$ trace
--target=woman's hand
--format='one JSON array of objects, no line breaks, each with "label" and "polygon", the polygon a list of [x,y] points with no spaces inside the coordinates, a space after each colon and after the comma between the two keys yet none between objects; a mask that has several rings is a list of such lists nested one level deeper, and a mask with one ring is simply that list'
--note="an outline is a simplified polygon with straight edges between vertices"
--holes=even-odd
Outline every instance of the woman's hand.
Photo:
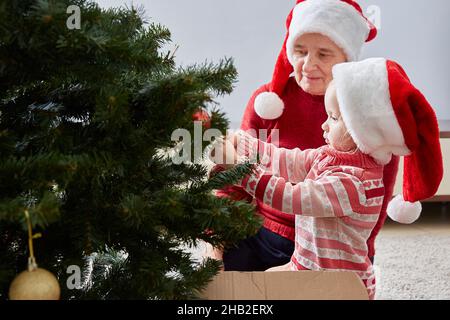
[{"label": "woman's hand", "polygon": [[[203,258],[208,258],[220,261],[223,261],[223,250],[212,246],[212,245],[206,242],[205,243],[205,249],[203,253]],[[222,262],[221,271],[224,271],[224,267]]]},{"label": "woman's hand", "polygon": [[268,272],[272,272],[289,271],[294,271],[293,267],[292,269],[292,264],[293,263],[289,262],[287,264],[275,267],[270,268],[264,271]]}]

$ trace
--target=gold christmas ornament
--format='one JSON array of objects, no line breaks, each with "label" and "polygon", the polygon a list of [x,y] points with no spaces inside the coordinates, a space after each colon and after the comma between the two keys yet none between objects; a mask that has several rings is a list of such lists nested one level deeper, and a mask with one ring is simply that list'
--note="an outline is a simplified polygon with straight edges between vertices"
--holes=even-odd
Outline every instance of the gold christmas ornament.
[{"label": "gold christmas ornament", "polygon": [[60,289],[59,284],[55,276],[47,270],[41,268],[37,268],[31,271],[26,270],[20,273],[12,282],[9,291],[9,298],[12,300],[59,300],[60,296]]},{"label": "gold christmas ornament", "polygon": [[12,282],[9,289],[9,296],[10,300],[59,300],[60,296],[60,287],[56,278],[53,274],[46,270],[38,267],[34,256],[33,243],[33,239],[41,237],[41,234],[32,235],[32,229],[28,211],[25,211],[28,226],[29,246],[30,256],[28,260],[28,269],[20,273]]}]

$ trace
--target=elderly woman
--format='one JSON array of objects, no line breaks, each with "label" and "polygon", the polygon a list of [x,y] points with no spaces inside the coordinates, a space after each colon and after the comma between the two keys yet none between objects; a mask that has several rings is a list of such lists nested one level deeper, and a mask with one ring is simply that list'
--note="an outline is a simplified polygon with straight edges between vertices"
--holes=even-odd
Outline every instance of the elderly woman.
[{"label": "elderly woman", "polygon": [[[359,5],[353,0],[299,0],[287,18],[288,32],[274,70],[272,81],[258,89],[252,96],[246,108],[240,129],[248,130],[261,139],[265,139],[265,128],[267,135],[267,142],[272,142],[283,148],[291,149],[295,148],[306,149],[317,148],[325,144],[321,125],[327,118],[324,105],[324,95],[328,85],[332,79],[332,67],[339,63],[358,60],[363,44],[376,36],[376,28],[365,18]],[[294,216],[276,210],[256,200],[257,211],[264,219],[263,226],[256,235],[241,241],[236,247],[226,250],[223,254],[224,270],[229,271],[260,271],[289,262],[294,250],[295,225]],[[375,253],[374,241],[385,220],[387,204],[391,198],[398,168],[398,156],[394,158],[384,169],[383,179],[385,187],[385,195],[380,217],[367,243],[369,255],[372,261]],[[226,196],[238,200],[251,199],[244,191],[236,186],[217,191],[217,196]],[[327,258],[326,252],[322,258]],[[294,164],[285,164],[289,167]]]}]

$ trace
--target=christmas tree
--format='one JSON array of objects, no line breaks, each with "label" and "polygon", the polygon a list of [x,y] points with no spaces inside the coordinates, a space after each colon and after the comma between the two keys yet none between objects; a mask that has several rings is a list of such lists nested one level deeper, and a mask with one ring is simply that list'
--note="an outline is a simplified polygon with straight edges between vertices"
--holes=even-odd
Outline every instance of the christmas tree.
[{"label": "christmas tree", "polygon": [[[178,145],[171,138],[174,131],[183,127],[194,135],[195,120],[203,120],[203,130],[211,126],[224,132],[229,123],[214,101],[215,96],[231,93],[236,77],[236,71],[230,59],[182,68],[175,65],[173,50],[166,49],[170,39],[170,32],[165,27],[145,20],[142,10],[131,7],[102,9],[95,2],[80,0],[9,0],[0,3],[0,174],[0,297],[7,300],[9,286],[18,273],[26,269],[29,254],[26,211],[34,233],[41,232],[42,238],[34,240],[34,251],[39,267],[51,271],[59,280],[62,299],[175,299],[194,298],[219,270],[220,262],[210,259],[197,263],[184,248],[203,240],[217,246],[231,246],[239,240],[256,232],[260,224],[250,204],[214,197],[213,190],[236,182],[252,169],[250,165],[242,165],[207,179],[207,168],[194,158],[190,161],[176,162],[166,151]],[[81,285],[70,289],[66,284],[73,266],[78,266],[82,272]]]}]

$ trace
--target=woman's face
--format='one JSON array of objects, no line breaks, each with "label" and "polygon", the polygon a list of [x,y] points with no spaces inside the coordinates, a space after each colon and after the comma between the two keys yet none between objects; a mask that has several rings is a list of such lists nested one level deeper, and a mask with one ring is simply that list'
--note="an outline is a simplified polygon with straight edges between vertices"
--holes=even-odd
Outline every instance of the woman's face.
[{"label": "woman's face", "polygon": [[322,128],[324,132],[324,138],[326,143],[335,149],[339,151],[348,152],[355,151],[357,147],[354,141],[348,131],[341,115],[337,98],[334,82],[330,82],[328,89],[326,90],[325,99],[325,106],[326,112],[328,116],[327,120],[322,124]]},{"label": "woman's face", "polygon": [[295,42],[293,56],[293,63],[295,78],[299,86],[306,92],[313,95],[324,95],[327,87],[332,79],[332,69],[335,64],[346,62],[345,52],[326,36],[316,33],[307,33],[300,36]]}]

